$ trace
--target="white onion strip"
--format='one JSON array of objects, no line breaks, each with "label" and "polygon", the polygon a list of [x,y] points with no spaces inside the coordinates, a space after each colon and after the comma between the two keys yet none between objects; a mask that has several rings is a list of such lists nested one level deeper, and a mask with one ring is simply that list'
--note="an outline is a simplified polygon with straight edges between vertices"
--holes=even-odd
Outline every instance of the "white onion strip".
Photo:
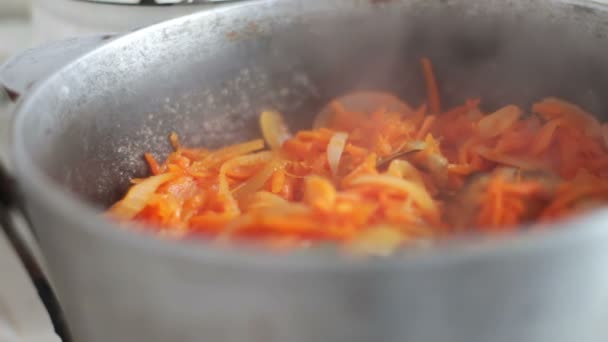
[{"label": "white onion strip", "polygon": [[347,142],[348,138],[348,134],[343,132],[336,132],[332,137],[329,142],[327,150],[327,158],[332,175],[335,176],[337,175],[339,168],[339,164]]},{"label": "white onion strip", "polygon": [[392,189],[400,191],[408,195],[418,207],[428,212],[437,213],[438,209],[433,199],[428,192],[426,188],[413,181],[402,179],[388,175],[365,175],[359,177],[353,181],[353,185],[373,185],[381,187],[388,187]]},{"label": "white onion strip", "polygon": [[109,211],[109,215],[114,218],[122,220],[132,220],[139,212],[145,208],[151,197],[157,190],[160,186],[176,177],[176,175],[171,173],[165,173],[145,179],[132,187],[124,198],[113,206]]},{"label": "white onion strip", "polygon": [[278,150],[282,147],[283,143],[291,137],[291,134],[288,129],[281,114],[277,112],[273,111],[263,111],[260,117],[260,124],[263,136],[266,142],[270,149],[274,151]]}]

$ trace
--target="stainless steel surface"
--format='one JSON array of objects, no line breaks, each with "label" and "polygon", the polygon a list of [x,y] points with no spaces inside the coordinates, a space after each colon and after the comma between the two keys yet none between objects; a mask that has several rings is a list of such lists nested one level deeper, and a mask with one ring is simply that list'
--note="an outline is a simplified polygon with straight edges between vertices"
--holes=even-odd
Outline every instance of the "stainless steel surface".
[{"label": "stainless steel surface", "polygon": [[32,41],[36,45],[48,42],[69,38],[87,36],[112,32],[125,32],[137,28],[145,27],[166,20],[216,7],[221,3],[207,2],[199,2],[181,5],[131,5],[71,0],[31,0]]},{"label": "stainless steel surface", "polygon": [[19,183],[76,341],[91,342],[122,341],[281,341],[308,342],[312,341],[601,342],[608,340],[608,234],[606,209],[562,224],[551,231],[528,232],[498,241],[460,240],[436,250],[409,252],[388,260],[356,261],[317,251],[280,257],[248,248],[222,249],[200,242],[167,242],[116,227],[97,213],[122,194],[130,177],[143,175],[146,167],[140,157],[143,152],[167,153],[167,134],[175,129],[187,144],[216,146],[257,136],[256,115],[264,107],[284,111],[292,128],[306,126],[327,100],[353,89],[381,89],[394,92],[416,105],[424,95],[417,59],[424,54],[435,60],[448,104],[473,96],[481,96],[488,107],[514,102],[524,105],[545,95],[562,96],[600,114],[607,113],[608,99],[602,94],[608,87],[607,7],[584,1],[533,0],[439,1],[417,0],[367,1],[357,0],[269,0],[235,5],[171,21],[119,38],[69,65],[38,87],[20,105],[15,124],[12,154]]},{"label": "stainless steel surface", "polygon": [[82,37],[49,43],[17,54],[0,66],[0,84],[4,89],[12,92],[14,96],[18,96],[27,92],[33,88],[38,82],[42,81],[55,72],[65,66],[70,62],[117,37],[117,34],[103,34],[87,37]]}]

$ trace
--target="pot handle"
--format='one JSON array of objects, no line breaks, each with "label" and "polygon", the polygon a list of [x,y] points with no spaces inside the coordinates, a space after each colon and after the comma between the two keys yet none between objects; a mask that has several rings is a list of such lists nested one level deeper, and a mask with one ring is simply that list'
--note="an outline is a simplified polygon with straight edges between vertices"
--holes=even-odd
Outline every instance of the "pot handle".
[{"label": "pot handle", "polygon": [[25,94],[37,83],[45,79],[69,63],[81,56],[95,49],[120,36],[119,34],[101,34],[99,35],[74,38],[50,43],[27,50],[9,59],[7,62],[0,66],[0,84],[6,91],[11,99],[15,101],[21,96]]},{"label": "pot handle", "polygon": [[[44,261],[36,247],[35,239],[32,239],[33,232],[24,231],[15,219],[20,213],[30,227],[28,219],[16,182],[10,174],[2,160],[0,160],[0,226],[19,257],[37,290],[42,301],[48,311],[56,331],[63,341],[68,342],[72,340],[58,300],[53,290],[51,282],[46,271]],[[93,50],[118,37],[118,34],[105,34],[94,36],[70,39],[51,43],[36,48],[30,49],[10,59],[4,64],[0,66],[0,101],[6,92],[10,99],[14,101],[26,94],[34,86],[79,57]]]},{"label": "pot handle", "polygon": [[72,341],[59,301],[53,289],[52,284],[45,270],[44,264],[39,251],[34,248],[35,242],[27,238],[27,236],[32,237],[32,233],[28,234],[19,229],[15,218],[17,213],[21,213],[27,223],[26,226],[31,226],[25,214],[25,209],[17,188],[16,182],[9,174],[1,162],[0,163],[0,227],[4,232],[9,242],[18,256],[37,291],[39,296],[51,319],[55,331],[61,338],[63,342],[68,342]]},{"label": "pot handle", "polygon": [[[15,101],[30,90],[35,84],[45,79],[66,65],[83,55],[118,37],[118,34],[100,34],[95,36],[81,37],[53,42],[27,50],[11,58],[5,63],[0,66],[0,102],[5,101],[7,96],[11,100]],[[33,278],[44,276],[44,264],[36,251],[29,248],[30,240],[25,235],[29,232],[23,232],[18,229],[13,219],[15,212],[20,212],[27,221],[23,205],[15,182],[8,171],[7,165],[0,157],[0,224]]]}]

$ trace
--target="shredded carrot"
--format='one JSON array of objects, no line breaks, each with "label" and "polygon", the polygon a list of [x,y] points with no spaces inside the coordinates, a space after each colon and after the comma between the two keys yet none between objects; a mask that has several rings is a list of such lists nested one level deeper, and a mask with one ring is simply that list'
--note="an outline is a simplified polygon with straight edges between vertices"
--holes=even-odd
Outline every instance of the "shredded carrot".
[{"label": "shredded carrot", "polygon": [[534,141],[531,151],[533,155],[538,155],[546,150],[550,145],[553,141],[553,138],[556,130],[563,121],[559,119],[555,119],[548,122],[542,127],[538,133],[537,137]]},{"label": "shredded carrot", "polygon": [[426,82],[428,102],[432,114],[439,114],[441,111],[441,105],[440,94],[438,85],[433,66],[431,60],[425,57],[421,60],[424,76]]},{"label": "shredded carrot", "polygon": [[154,157],[151,153],[145,153],[144,156],[152,174],[157,175],[161,173],[161,169],[158,163]]},{"label": "shredded carrot", "polygon": [[[484,111],[478,99],[469,99],[463,104],[441,113],[441,98],[431,60],[422,58],[422,67],[427,89],[427,103],[416,107],[397,100],[393,94],[362,92],[353,94],[374,94],[378,102],[378,108],[348,108],[337,100],[331,102],[332,115],[318,118],[315,128],[290,134],[285,125],[263,125],[266,144],[262,139],[241,143],[215,150],[185,147],[174,132],[169,139],[175,151],[160,165],[151,153],[143,154],[152,175],[144,179],[133,179],[131,191],[107,212],[112,219],[140,222],[163,238],[206,238],[222,243],[229,242],[255,241],[281,251],[310,247],[318,243],[332,242],[352,251],[373,255],[386,255],[403,246],[422,245],[460,233],[497,234],[517,233],[521,226],[561,219],[608,203],[608,124],[603,125],[583,108],[559,99],[549,98],[540,101],[527,110],[512,104]],[[278,112],[273,112],[273,122],[284,122]]]},{"label": "shredded carrot", "polygon": [[432,115],[426,117],[420,129],[417,134],[416,138],[417,140],[421,140],[427,135],[436,119],[436,116]]}]

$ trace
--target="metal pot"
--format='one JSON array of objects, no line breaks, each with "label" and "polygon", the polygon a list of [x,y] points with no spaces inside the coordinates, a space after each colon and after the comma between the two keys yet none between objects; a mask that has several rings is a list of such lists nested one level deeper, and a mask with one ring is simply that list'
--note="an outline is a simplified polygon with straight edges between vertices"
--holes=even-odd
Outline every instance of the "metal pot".
[{"label": "metal pot", "polygon": [[376,88],[394,91],[413,103],[421,103],[423,95],[416,59],[425,55],[435,60],[448,104],[479,95],[489,107],[507,103],[525,104],[547,95],[561,96],[600,114],[607,113],[608,65],[608,7],[591,1],[525,0],[390,0],[270,0],[237,4],[171,21],[118,38],[75,61],[33,89],[19,105],[13,129],[13,170],[75,340],[93,342],[122,341],[296,341],[425,341],[480,342],[607,341],[608,335],[608,211],[602,210],[560,224],[553,229],[490,242],[471,237],[426,252],[408,252],[387,260],[346,260],[334,254],[315,250],[303,254],[276,256],[247,247],[219,248],[200,241],[171,242],[119,228],[106,220],[99,213],[125,191],[131,177],[143,176],[146,171],[141,156],[147,150],[161,155],[170,150],[166,135],[176,130],[189,145],[216,146],[257,136],[256,113],[269,106],[284,112],[292,128],[309,126],[316,111],[332,97],[357,88]]},{"label": "metal pot", "polygon": [[[120,32],[146,26],[170,19],[210,8],[217,5],[213,1],[205,0],[84,0],[77,1],[70,0],[31,0],[31,16],[32,38],[34,44],[72,37],[76,37],[109,32]],[[16,0],[23,3],[23,0]]]}]

